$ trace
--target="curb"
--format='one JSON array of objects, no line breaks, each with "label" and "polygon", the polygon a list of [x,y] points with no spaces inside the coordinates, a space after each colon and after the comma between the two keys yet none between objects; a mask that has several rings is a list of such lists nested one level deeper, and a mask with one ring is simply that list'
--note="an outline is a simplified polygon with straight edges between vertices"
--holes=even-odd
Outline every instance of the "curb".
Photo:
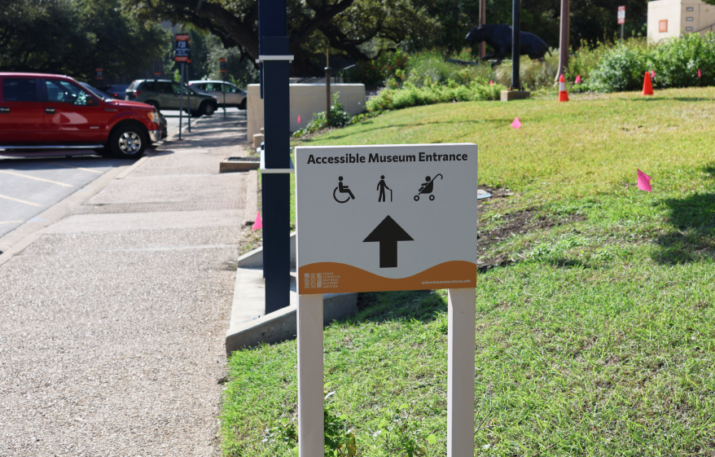
[{"label": "curb", "polygon": [[[227,357],[233,352],[245,348],[281,342],[295,338],[297,334],[297,303],[298,299],[295,273],[291,274],[291,291],[288,306],[272,313],[265,314],[265,283],[263,279],[263,248],[261,247],[239,257],[229,328],[225,340]],[[342,294],[323,294],[323,321],[325,326],[336,320],[345,318],[357,314],[357,293],[346,293]],[[295,266],[296,252],[296,236],[294,232],[291,236],[291,262]],[[257,172],[253,172],[257,178]]]}]

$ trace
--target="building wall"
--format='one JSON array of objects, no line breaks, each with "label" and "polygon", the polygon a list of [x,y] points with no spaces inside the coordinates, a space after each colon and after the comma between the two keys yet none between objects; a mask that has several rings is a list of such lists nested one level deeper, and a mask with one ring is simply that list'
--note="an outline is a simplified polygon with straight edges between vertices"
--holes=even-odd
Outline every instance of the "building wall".
[{"label": "building wall", "polygon": [[[715,32],[715,6],[706,4],[699,0],[656,0],[648,3],[648,20],[647,25],[649,41],[655,43],[667,38],[679,37],[683,34],[698,32],[704,34],[709,31]],[[664,32],[659,32],[659,23],[663,20],[668,20],[668,31]]]},{"label": "building wall", "polygon": [[[654,43],[667,38],[675,38],[680,36],[681,32],[681,0],[657,0],[648,3],[648,11],[647,30],[648,40]],[[663,20],[667,20],[667,32],[659,32],[659,23]]]},{"label": "building wall", "polygon": [[[325,84],[290,84],[290,132],[304,128],[312,119],[313,114],[324,111],[326,107],[326,89]],[[339,102],[344,105],[346,111],[352,115],[356,115],[365,111],[365,88],[363,84],[352,84],[340,83],[331,85],[331,94],[339,92]],[[249,141],[252,141],[253,134],[258,133],[263,126],[264,111],[263,106],[263,101],[260,97],[260,84],[249,84],[247,90],[247,132]],[[301,123],[296,122],[299,115],[301,119]]]}]

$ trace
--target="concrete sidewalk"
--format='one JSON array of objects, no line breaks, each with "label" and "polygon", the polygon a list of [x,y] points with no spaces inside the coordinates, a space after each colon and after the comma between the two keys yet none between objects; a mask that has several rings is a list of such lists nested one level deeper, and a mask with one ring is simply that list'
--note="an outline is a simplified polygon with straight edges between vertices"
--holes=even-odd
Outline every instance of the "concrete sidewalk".
[{"label": "concrete sidewalk", "polygon": [[235,279],[235,261],[245,215],[254,216],[256,208],[246,208],[246,173],[218,174],[220,160],[245,153],[245,119],[237,113],[225,120],[222,114],[197,121],[182,142],[172,141],[163,145],[125,176],[119,176],[89,200],[72,208],[72,214],[41,231],[39,238],[0,266],[0,456],[219,456],[218,417],[225,366],[224,337],[230,313]]}]

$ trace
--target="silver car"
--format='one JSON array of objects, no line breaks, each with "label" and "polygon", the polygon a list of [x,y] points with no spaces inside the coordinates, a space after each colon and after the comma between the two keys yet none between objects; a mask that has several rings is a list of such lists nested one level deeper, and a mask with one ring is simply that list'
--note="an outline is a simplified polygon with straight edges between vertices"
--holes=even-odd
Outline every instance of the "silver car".
[{"label": "silver car", "polygon": [[246,109],[246,92],[238,87],[231,83],[218,80],[195,80],[189,82],[189,86],[195,89],[215,96],[218,102],[219,106],[224,106],[224,94],[225,96],[225,106],[230,107],[235,107],[242,109]]}]

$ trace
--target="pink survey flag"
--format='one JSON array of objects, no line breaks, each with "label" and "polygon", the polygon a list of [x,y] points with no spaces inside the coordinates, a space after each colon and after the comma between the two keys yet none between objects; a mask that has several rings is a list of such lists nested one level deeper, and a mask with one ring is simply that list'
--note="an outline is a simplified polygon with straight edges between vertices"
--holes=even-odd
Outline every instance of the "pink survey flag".
[{"label": "pink survey flag", "polygon": [[655,73],[654,70],[651,70],[651,79],[655,77]]},{"label": "pink survey flag", "polygon": [[581,76],[579,75],[577,75],[575,82],[577,84],[581,83]]},{"label": "pink survey flag", "polygon": [[490,85],[493,85],[494,84],[493,80],[490,80]]},{"label": "pink survey flag", "polygon": [[302,116],[298,115],[297,121],[300,125],[301,121],[301,117]]},{"label": "pink survey flag", "polygon": [[650,183],[651,177],[639,170],[637,170],[638,177],[637,180],[637,184],[639,189],[644,191],[651,192],[652,188]]},{"label": "pink survey flag", "polygon": [[511,127],[518,130],[522,125],[518,117],[517,116],[513,122],[512,121]]},{"label": "pink survey flag", "polygon": [[698,69],[698,77],[701,78],[702,74],[701,75],[701,71],[702,70]]},{"label": "pink survey flag", "polygon": [[263,228],[262,220],[261,217],[260,212],[258,212],[254,223],[253,225],[253,229],[251,230],[255,231]]}]

